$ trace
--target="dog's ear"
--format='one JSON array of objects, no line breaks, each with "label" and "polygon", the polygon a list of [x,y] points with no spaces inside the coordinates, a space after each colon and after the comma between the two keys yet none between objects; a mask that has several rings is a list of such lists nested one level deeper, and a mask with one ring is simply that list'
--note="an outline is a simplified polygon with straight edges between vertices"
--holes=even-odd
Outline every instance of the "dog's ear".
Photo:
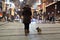
[{"label": "dog's ear", "polygon": [[38,27],[35,29],[38,30],[40,28]]}]

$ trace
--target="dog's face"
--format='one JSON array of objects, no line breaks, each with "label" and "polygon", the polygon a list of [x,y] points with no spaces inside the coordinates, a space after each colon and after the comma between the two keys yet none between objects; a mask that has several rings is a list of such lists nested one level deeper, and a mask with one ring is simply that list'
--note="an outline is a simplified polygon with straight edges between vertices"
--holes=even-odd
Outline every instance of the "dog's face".
[{"label": "dog's face", "polygon": [[38,30],[40,28],[38,27],[35,29]]}]

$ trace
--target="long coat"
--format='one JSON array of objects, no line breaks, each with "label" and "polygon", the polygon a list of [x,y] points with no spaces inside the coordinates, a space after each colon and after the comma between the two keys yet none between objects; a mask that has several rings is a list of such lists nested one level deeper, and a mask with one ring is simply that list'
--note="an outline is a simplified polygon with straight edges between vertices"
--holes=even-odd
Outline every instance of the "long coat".
[{"label": "long coat", "polygon": [[22,14],[23,16],[23,23],[31,23],[31,14],[32,16],[31,8],[29,7],[24,7],[23,10]]}]

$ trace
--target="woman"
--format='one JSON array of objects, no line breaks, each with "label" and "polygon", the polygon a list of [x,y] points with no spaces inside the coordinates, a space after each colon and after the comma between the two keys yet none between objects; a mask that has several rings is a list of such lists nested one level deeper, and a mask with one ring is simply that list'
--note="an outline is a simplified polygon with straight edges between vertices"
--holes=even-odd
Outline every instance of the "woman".
[{"label": "woman", "polygon": [[25,33],[29,33],[29,25],[31,22],[31,14],[32,16],[31,7],[30,9],[29,5],[25,5],[25,8],[24,6],[22,14],[23,16],[23,21],[25,28],[24,26],[25,32]]}]

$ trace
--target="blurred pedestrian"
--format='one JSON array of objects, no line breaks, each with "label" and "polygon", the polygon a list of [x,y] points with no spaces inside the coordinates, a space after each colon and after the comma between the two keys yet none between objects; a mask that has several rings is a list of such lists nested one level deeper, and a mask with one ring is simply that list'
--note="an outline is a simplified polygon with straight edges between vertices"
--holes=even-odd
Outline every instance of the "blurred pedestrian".
[{"label": "blurred pedestrian", "polygon": [[53,23],[55,23],[55,16],[53,11],[50,17],[50,21]]},{"label": "blurred pedestrian", "polygon": [[25,26],[24,29],[25,29],[25,33],[29,33],[29,25],[31,22],[31,14],[32,16],[31,7],[30,9],[29,5],[25,5],[25,7],[23,7],[23,12],[22,13],[24,26]]},{"label": "blurred pedestrian", "polygon": [[12,14],[11,16],[11,22],[15,21],[14,20],[14,16]]},{"label": "blurred pedestrian", "polygon": [[16,14],[15,19],[15,21],[19,22],[20,21],[20,17],[19,14]]}]

